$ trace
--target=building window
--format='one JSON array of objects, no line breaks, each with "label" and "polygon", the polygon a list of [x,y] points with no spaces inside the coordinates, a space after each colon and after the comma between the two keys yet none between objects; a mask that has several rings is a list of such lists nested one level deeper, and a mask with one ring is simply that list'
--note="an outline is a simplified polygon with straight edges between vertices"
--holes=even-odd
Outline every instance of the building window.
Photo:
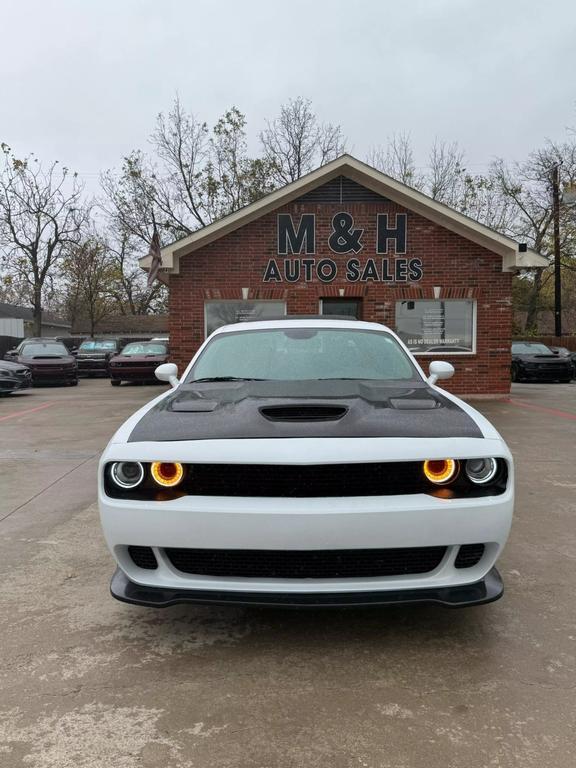
[{"label": "building window", "polygon": [[396,332],[413,353],[430,355],[439,353],[448,354],[476,354],[476,303],[472,300],[404,300],[396,302]]},{"label": "building window", "polygon": [[286,314],[286,304],[282,301],[212,301],[205,303],[205,324],[206,336],[210,335],[216,329],[224,325],[245,321],[274,318]]}]

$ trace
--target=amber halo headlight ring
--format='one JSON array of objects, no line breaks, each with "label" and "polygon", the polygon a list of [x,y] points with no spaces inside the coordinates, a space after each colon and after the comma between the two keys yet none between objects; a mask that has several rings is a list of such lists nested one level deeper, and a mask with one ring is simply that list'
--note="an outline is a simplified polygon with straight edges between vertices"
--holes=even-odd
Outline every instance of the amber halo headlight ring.
[{"label": "amber halo headlight ring", "polygon": [[459,471],[459,462],[453,459],[436,459],[424,461],[423,468],[425,477],[431,482],[436,485],[446,485],[457,478]]},{"label": "amber halo headlight ring", "polygon": [[494,480],[499,471],[499,464],[496,458],[490,457],[484,457],[486,458],[467,459],[465,466],[466,477],[473,483],[477,485],[482,485],[487,484]]},{"label": "amber halo headlight ring", "polygon": [[175,487],[181,482],[184,476],[184,468],[182,464],[178,462],[166,462],[156,461],[151,463],[150,468],[151,475],[156,484],[165,487]]},{"label": "amber halo headlight ring", "polygon": [[113,463],[110,469],[110,476],[115,485],[123,489],[132,489],[140,485],[144,478],[144,467],[139,461],[121,461]]}]

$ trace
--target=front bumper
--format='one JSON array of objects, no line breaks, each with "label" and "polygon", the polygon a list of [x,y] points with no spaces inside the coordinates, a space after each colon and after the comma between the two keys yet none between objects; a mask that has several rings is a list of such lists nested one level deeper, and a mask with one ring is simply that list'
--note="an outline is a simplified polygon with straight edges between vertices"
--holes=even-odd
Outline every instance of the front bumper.
[{"label": "front bumper", "polygon": [[40,369],[32,370],[32,380],[33,384],[52,383],[57,383],[75,381],[78,377],[76,368],[75,368],[58,370],[59,369]]},{"label": "front bumper", "polygon": [[221,605],[228,604],[261,607],[317,608],[322,607],[338,608],[422,604],[435,604],[451,608],[469,607],[496,601],[503,595],[504,586],[497,568],[492,568],[484,578],[474,583],[456,586],[414,589],[334,593],[239,592],[233,591],[178,589],[140,585],[131,581],[119,567],[113,576],[110,587],[112,596],[123,602],[137,605],[162,608],[184,603]]},{"label": "front bumper", "polygon": [[518,370],[520,378],[526,381],[532,381],[551,382],[559,380],[565,380],[573,376],[573,371],[571,367],[565,366],[558,366],[557,368],[553,369],[548,368],[536,369],[521,367]]},{"label": "front bumper", "polygon": [[110,367],[109,372],[111,380],[128,381],[158,381],[155,376],[155,370],[156,366],[152,367],[128,367],[124,368],[114,367]]},{"label": "front bumper", "polygon": [[31,377],[23,378],[0,378],[0,393],[8,393],[17,391],[31,387],[32,382]]},{"label": "front bumper", "polygon": [[108,361],[104,358],[100,359],[96,358],[88,358],[84,359],[79,357],[77,358],[78,374],[80,376],[84,376],[88,377],[93,376],[108,376]]},{"label": "front bumper", "polygon": [[[185,443],[112,443],[101,459],[99,482],[99,510],[105,538],[120,570],[133,585],[124,591],[113,586],[116,596],[143,599],[140,589],[162,596],[161,604],[191,594],[200,601],[209,599],[250,602],[283,604],[284,599],[294,605],[325,602],[369,604],[372,594],[380,604],[401,600],[474,603],[472,599],[450,598],[487,580],[508,538],[515,500],[512,458],[501,440],[478,439],[414,440],[402,439],[330,440],[321,439],[192,441]],[[144,501],[116,499],[106,496],[102,468],[111,460],[177,460],[234,463],[249,455],[255,463],[321,464],[390,459],[391,453],[395,460],[412,460],[423,454],[431,457],[491,455],[507,459],[509,466],[508,488],[499,495],[474,498],[441,498],[421,493],[399,495],[332,497],[239,497],[190,495],[167,501]],[[169,548],[226,550],[309,551],[435,547],[446,547],[446,554],[433,570],[392,575],[285,578],[269,576],[241,577],[230,570],[227,575],[207,575],[179,570],[170,559]],[[461,545],[485,544],[484,556],[472,567],[455,567]],[[139,568],[130,556],[128,547],[151,547],[158,563],[156,569]],[[478,594],[478,602],[496,598],[491,580],[487,594]]]},{"label": "front bumper", "polygon": [[[462,500],[444,500],[418,494],[405,496],[289,499],[202,497],[183,497],[173,501],[144,503],[100,498],[100,511],[105,537],[118,565],[129,581],[144,589],[163,590],[169,595],[236,594],[246,601],[246,594],[254,594],[259,602],[264,602],[263,594],[278,602],[278,595],[283,594],[289,602],[325,599],[329,602],[344,595],[353,603],[358,595],[362,601],[368,593],[376,595],[381,603],[386,602],[386,593],[390,592],[392,602],[398,601],[395,593],[420,595],[437,597],[482,581],[492,569],[507,539],[512,518],[513,494],[510,489],[499,496]],[[183,572],[171,561],[168,551],[172,548],[271,550],[322,550],[387,549],[446,546],[445,554],[437,566],[424,572],[392,575],[302,579],[265,576],[205,575]],[[473,567],[459,568],[455,563],[460,547],[479,543],[485,544],[484,554]],[[139,567],[130,556],[129,546],[152,547],[158,566],[150,570]]]}]

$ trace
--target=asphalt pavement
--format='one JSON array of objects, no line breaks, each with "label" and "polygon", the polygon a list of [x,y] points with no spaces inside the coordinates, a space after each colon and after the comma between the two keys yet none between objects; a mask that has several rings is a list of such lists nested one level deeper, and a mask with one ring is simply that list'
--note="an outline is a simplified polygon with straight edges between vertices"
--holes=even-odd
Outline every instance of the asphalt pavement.
[{"label": "asphalt pavement", "polygon": [[490,605],[457,611],[430,607],[318,611],[181,606],[159,611],[117,603],[107,593],[114,565],[100,533],[96,505],[97,457],[116,427],[135,409],[162,390],[157,386],[112,386],[105,380],[83,380],[77,388],[43,388],[0,399],[0,767],[7,768],[396,768],[573,767],[576,708],[576,384],[514,384],[511,400],[476,403],[501,431],[516,458],[517,508],[511,538],[499,564],[507,588],[503,600]]}]

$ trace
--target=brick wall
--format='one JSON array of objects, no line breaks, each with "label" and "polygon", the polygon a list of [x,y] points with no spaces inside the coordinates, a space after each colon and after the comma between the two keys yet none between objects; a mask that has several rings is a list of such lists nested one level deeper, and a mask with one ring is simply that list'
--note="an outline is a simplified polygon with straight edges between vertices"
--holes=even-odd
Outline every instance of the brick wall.
[{"label": "brick wall", "polygon": [[[475,395],[501,395],[510,392],[510,347],[512,324],[511,291],[511,274],[501,272],[501,257],[433,223],[419,215],[384,200],[380,202],[335,204],[291,203],[182,258],[180,264],[180,274],[170,277],[170,340],[179,368],[185,367],[204,338],[204,301],[214,299],[242,299],[242,288],[249,288],[249,300],[274,299],[286,301],[288,314],[318,314],[320,298],[343,295],[362,299],[362,319],[395,327],[395,302],[401,299],[434,299],[434,286],[441,288],[440,298],[469,298],[477,301],[477,355],[443,356],[456,367],[456,375],[445,387],[457,393]],[[364,250],[357,256],[363,264],[370,256],[380,262],[382,256],[375,253],[376,213],[407,213],[407,258],[418,257],[423,261],[423,277],[418,283],[349,283],[341,275],[331,284],[323,284],[315,277],[309,283],[263,283],[263,273],[270,258],[283,259],[277,255],[277,212],[292,213],[296,222],[302,213],[314,213],[316,217],[316,259],[331,258],[343,265],[350,256],[335,256],[327,245],[333,215],[344,209],[354,216],[354,228],[363,228]],[[422,356],[419,360],[426,370],[431,358]]]}]

